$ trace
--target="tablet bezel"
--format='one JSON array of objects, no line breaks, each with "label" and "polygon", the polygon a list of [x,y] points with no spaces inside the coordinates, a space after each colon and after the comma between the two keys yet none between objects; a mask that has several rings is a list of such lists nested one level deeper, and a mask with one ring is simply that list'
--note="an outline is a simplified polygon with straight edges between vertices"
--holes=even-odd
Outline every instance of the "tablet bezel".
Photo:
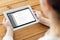
[{"label": "tablet bezel", "polygon": [[[28,26],[33,24],[38,23],[37,19],[32,9],[28,4],[27,6],[25,6],[18,8],[14,9],[4,12],[4,16],[8,19],[12,26],[15,26],[16,26],[14,22],[11,21],[7,15],[10,14],[21,11],[22,10],[29,9],[31,13],[35,20],[22,25],[15,27],[16,28],[12,27],[15,29],[13,30],[17,30]],[[13,21],[14,21],[14,20],[13,19]],[[27,25],[26,26],[26,24],[27,24]],[[20,26],[21,26],[21,27],[20,28]]]}]

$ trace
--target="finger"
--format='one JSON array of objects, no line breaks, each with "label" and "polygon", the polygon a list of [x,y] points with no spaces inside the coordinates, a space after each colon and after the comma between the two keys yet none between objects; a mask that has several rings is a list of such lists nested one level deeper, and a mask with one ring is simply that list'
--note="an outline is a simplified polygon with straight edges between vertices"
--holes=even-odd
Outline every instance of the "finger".
[{"label": "finger", "polygon": [[3,25],[6,21],[6,18],[4,18],[2,23]]},{"label": "finger", "polygon": [[34,10],[36,16],[37,14],[41,15],[41,11]]},{"label": "finger", "polygon": [[36,16],[37,13],[36,12],[38,11],[34,10],[33,10]]},{"label": "finger", "polygon": [[35,15],[36,15],[38,19],[39,19],[42,15],[40,11],[33,10],[35,11]]},{"label": "finger", "polygon": [[7,25],[9,23],[10,25],[10,23],[7,19],[6,21]]},{"label": "finger", "polygon": [[33,10],[35,12],[38,10]]},{"label": "finger", "polygon": [[33,10],[35,14],[36,16],[36,10]]},{"label": "finger", "polygon": [[42,13],[40,11],[36,11],[36,14],[40,16],[42,16]]}]

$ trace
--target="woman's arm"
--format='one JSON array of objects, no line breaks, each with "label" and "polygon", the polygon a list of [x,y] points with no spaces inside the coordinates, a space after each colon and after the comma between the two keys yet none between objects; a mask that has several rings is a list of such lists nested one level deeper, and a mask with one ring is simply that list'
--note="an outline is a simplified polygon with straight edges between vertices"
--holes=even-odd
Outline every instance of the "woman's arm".
[{"label": "woman's arm", "polygon": [[13,29],[10,23],[7,19],[4,19],[3,22],[3,24],[7,31],[6,32],[5,37],[4,35],[3,40],[13,40]]},{"label": "woman's arm", "polygon": [[49,19],[43,17],[41,12],[40,11],[36,11],[35,9],[35,13],[40,23],[45,24],[43,25],[49,26],[50,24],[50,23]]}]

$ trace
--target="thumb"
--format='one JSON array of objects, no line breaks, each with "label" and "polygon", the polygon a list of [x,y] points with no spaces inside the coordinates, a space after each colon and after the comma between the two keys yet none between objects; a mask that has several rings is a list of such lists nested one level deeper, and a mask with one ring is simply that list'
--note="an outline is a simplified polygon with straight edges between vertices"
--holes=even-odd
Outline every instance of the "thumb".
[{"label": "thumb", "polygon": [[34,10],[35,15],[39,20],[42,15],[40,11],[38,11]]}]

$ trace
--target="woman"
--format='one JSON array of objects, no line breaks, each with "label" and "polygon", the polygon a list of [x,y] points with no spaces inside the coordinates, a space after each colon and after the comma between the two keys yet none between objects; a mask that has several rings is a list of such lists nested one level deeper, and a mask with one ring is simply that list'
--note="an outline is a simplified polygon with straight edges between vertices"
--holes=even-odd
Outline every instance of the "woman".
[{"label": "woman", "polygon": [[49,26],[50,28],[43,37],[38,40],[60,40],[60,0],[40,0],[40,2],[42,10],[45,14],[46,15],[48,15],[49,19],[49,23],[50,21]]},{"label": "woman", "polygon": [[[60,5],[60,0],[40,0],[40,4],[43,12],[44,12],[45,15],[48,15],[49,19],[43,17],[41,13],[37,11],[35,11],[36,15],[38,18],[39,21],[40,19],[40,23],[41,23],[50,27],[50,28],[45,34],[42,38],[38,39],[39,40],[60,40],[60,24],[59,26],[60,22],[60,15],[59,17],[60,13],[60,7],[59,3]],[[6,18],[3,22],[3,24],[7,29],[6,35],[3,37],[3,40],[13,40],[13,30],[11,25],[9,24],[11,23],[7,24],[8,22]],[[10,30],[10,31],[9,32],[9,30]]]}]

